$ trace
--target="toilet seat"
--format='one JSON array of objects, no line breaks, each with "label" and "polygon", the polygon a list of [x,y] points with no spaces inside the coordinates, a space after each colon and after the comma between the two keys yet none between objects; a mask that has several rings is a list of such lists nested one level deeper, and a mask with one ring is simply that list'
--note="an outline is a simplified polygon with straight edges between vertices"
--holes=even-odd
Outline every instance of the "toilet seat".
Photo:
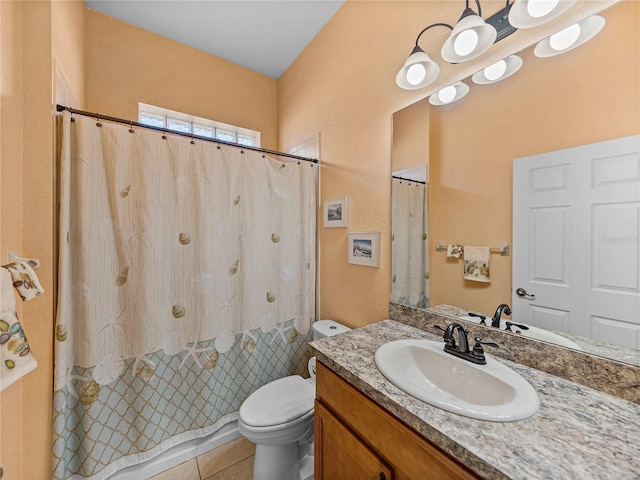
[{"label": "toilet seat", "polygon": [[239,412],[241,422],[250,427],[267,427],[290,423],[312,411],[314,407],[315,389],[312,384],[298,375],[292,375],[271,382],[261,387],[249,396],[242,405]]}]

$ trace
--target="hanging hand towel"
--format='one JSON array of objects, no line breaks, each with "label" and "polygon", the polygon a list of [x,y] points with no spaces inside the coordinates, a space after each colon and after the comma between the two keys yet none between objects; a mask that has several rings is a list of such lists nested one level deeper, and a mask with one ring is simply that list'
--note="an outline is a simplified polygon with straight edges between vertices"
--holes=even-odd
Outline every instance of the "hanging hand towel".
[{"label": "hanging hand towel", "polygon": [[36,367],[37,363],[31,352],[26,336],[19,321],[16,311],[16,303],[12,277],[7,268],[0,268],[0,391],[4,389]]},{"label": "hanging hand towel", "polygon": [[463,253],[464,247],[460,245],[456,245],[452,244],[447,247],[447,257],[460,258],[462,257]]},{"label": "hanging hand towel", "polygon": [[12,277],[13,285],[17,290],[23,301],[28,301],[45,292],[44,291],[35,272],[30,264],[37,265],[39,261],[35,260],[26,261],[24,260],[19,260],[3,266],[8,270]]},{"label": "hanging hand towel", "polygon": [[489,262],[490,256],[490,247],[465,246],[464,247],[464,279],[469,280],[487,283],[491,281],[490,276]]}]

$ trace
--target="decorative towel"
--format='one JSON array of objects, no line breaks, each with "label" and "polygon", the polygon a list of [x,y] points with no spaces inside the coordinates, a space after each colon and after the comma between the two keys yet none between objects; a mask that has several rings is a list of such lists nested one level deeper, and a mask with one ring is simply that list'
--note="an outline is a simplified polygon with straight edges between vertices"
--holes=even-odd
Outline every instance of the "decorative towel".
[{"label": "decorative towel", "polygon": [[489,262],[490,256],[490,247],[466,246],[465,244],[464,249],[464,279],[469,280],[487,283],[491,281],[490,276]]},{"label": "decorative towel", "polygon": [[37,363],[31,352],[26,336],[17,316],[15,294],[13,288],[13,279],[8,269],[0,267],[0,391],[6,388],[20,378],[28,373],[36,367]]},{"label": "decorative towel", "polygon": [[456,245],[452,244],[447,247],[447,257],[460,258],[462,257],[464,249],[464,247],[460,245]]},{"label": "decorative towel", "polygon": [[27,259],[13,262],[4,266],[9,272],[11,274],[13,285],[17,290],[23,301],[28,301],[45,292],[44,291],[32,266],[36,267],[39,264],[37,260],[25,260]]}]

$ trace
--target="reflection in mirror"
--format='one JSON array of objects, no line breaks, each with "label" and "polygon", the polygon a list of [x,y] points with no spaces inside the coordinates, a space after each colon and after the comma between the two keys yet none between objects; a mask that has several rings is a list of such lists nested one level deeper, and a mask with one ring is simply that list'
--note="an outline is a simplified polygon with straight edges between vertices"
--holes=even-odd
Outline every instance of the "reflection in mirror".
[{"label": "reflection in mirror", "polygon": [[391,291],[391,301],[420,308],[429,307],[428,288],[427,233],[428,229],[427,214],[427,182],[413,179],[426,177],[426,166],[414,169],[393,172],[392,183],[392,235],[391,262],[392,268]]},{"label": "reflection in mirror", "polygon": [[421,102],[394,114],[393,123],[392,178],[392,190],[391,209],[392,215],[391,238],[391,301],[420,308],[429,307],[429,282],[427,241],[428,233],[428,108]]},{"label": "reflection in mirror", "polygon": [[[452,105],[429,108],[426,122],[429,129],[428,149],[429,189],[429,234],[431,238],[457,244],[495,246],[511,239],[515,256],[518,247],[512,237],[513,163],[515,159],[640,134],[640,45],[639,32],[640,4],[636,2],[621,2],[600,13],[607,23],[594,39],[560,56],[537,58],[531,47],[519,53],[524,65],[516,74],[499,83],[474,86],[465,98]],[[512,301],[512,291],[521,285],[512,285],[512,257],[491,256],[491,282],[484,285],[463,280],[461,262],[453,260],[435,249],[436,242],[429,242],[430,305],[455,305],[467,312],[479,312],[491,317],[499,304],[508,302],[517,314],[523,302]],[[565,330],[559,324],[546,327],[569,336],[585,350],[582,343],[589,343],[599,355],[626,361],[622,354],[638,357],[638,350],[606,345],[599,338],[582,341],[579,330]],[[640,338],[640,318],[627,324],[629,337]],[[629,300],[640,302],[640,284],[628,292]],[[396,116],[409,108],[428,103],[424,100],[394,114],[394,143],[396,139]],[[585,253],[580,261],[593,266],[594,260]],[[640,257],[640,247],[635,236],[634,255]],[[425,137],[423,129],[418,135],[423,143]],[[634,164],[640,168],[640,160],[636,155]],[[594,301],[594,294],[584,301]],[[516,320],[506,315],[505,320]],[[593,322],[589,317],[582,322]]]}]

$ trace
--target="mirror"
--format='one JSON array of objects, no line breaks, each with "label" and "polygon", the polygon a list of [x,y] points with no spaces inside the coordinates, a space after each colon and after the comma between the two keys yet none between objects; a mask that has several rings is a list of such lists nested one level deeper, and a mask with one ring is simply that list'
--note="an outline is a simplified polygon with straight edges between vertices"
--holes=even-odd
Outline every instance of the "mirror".
[{"label": "mirror", "polygon": [[429,139],[428,108],[425,102],[418,102],[393,115],[392,161],[391,242],[391,301],[419,308],[429,307],[428,241],[428,175]]},{"label": "mirror", "polygon": [[[404,136],[402,118],[417,105],[424,105],[429,134],[425,141],[425,129],[408,134],[422,136],[428,150],[424,164],[428,164],[429,206],[428,274],[429,282],[428,297],[431,305],[448,304],[491,316],[500,303],[512,303],[512,256],[490,255],[491,283],[463,281],[461,260],[447,257],[447,253],[436,249],[437,243],[498,247],[505,242],[512,243],[512,171],[514,159],[632,135],[640,133],[639,63],[638,2],[621,2],[600,13],[606,20],[606,26],[595,38],[576,49],[559,56],[548,58],[534,57],[531,46],[519,53],[524,62],[520,71],[504,81],[488,85],[477,85],[466,79],[471,89],[467,97],[456,103],[441,107],[428,107],[426,98],[394,114],[394,146],[392,152],[392,171],[396,171],[396,138]],[[598,344],[593,353],[636,364],[639,351]],[[640,336],[640,325],[630,325],[630,334]]]}]

